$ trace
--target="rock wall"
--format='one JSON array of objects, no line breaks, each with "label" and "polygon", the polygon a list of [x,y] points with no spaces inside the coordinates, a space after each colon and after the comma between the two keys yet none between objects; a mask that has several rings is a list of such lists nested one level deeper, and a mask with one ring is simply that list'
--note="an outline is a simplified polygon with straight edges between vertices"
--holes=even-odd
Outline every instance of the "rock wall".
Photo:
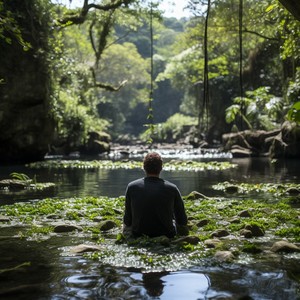
[{"label": "rock wall", "polygon": [[1,130],[0,139],[0,161],[5,162],[22,162],[38,160],[44,157],[48,149],[48,145],[51,141],[54,127],[54,123],[49,113],[50,109],[50,100],[51,84],[50,73],[47,60],[48,38],[47,34],[48,28],[47,20],[43,19],[38,10],[37,1],[33,1],[13,0],[14,1],[5,1],[5,9],[11,11],[21,30],[23,39],[31,44],[31,48],[27,51],[24,51],[23,47],[14,36],[9,32],[4,32],[5,36],[11,38],[10,44],[1,39],[0,46],[0,79],[2,79],[0,86],[0,126]]}]

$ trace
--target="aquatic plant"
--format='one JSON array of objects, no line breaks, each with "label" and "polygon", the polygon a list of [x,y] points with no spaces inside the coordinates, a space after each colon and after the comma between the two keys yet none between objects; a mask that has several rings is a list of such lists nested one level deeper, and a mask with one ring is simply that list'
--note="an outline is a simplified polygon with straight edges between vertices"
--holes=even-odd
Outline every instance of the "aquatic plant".
[{"label": "aquatic plant", "polygon": [[[63,238],[67,235],[81,243],[92,243],[98,245],[99,249],[92,253],[86,253],[85,256],[90,259],[98,259],[105,263],[117,266],[128,266],[140,268],[147,270],[175,270],[192,265],[196,262],[213,256],[216,251],[221,250],[231,251],[237,255],[242,252],[248,255],[257,254],[262,244],[269,244],[271,239],[276,240],[283,237],[292,242],[299,242],[300,214],[300,209],[291,207],[284,198],[275,203],[258,202],[254,199],[239,200],[235,199],[209,198],[195,200],[185,196],[184,200],[189,220],[190,235],[198,238],[198,243],[191,243],[187,240],[182,240],[178,237],[171,239],[165,237],[153,238],[143,237],[136,239],[126,238],[122,233],[122,214],[124,207],[125,200],[122,196],[117,198],[103,197],[90,197],[61,199],[55,198],[48,198],[43,200],[0,206],[0,215],[9,216],[11,226],[18,225],[18,237],[33,240],[43,240],[54,236]],[[263,230],[266,237],[254,237],[248,239],[241,235],[241,230],[248,227],[257,226]],[[81,228],[80,235],[78,230],[68,232],[59,232],[54,230],[58,224],[74,225],[75,229]],[[219,237],[220,241],[211,249],[205,243],[221,232],[228,232],[229,238],[223,235]],[[101,230],[100,223],[106,220],[113,222],[116,225],[109,230]],[[247,210],[252,214],[240,214]],[[260,246],[255,247],[257,238]]]},{"label": "aquatic plant", "polygon": [[290,183],[281,183],[277,184],[273,183],[237,183],[223,182],[212,186],[213,189],[222,191],[230,193],[237,193],[246,194],[251,192],[264,193],[270,193],[276,196],[291,195],[300,195],[300,184]]},{"label": "aquatic plant", "polygon": [[[74,169],[138,169],[142,169],[143,166],[141,161],[127,160],[118,161],[104,160],[94,160],[90,161],[74,160],[47,160],[45,161],[35,162],[27,165],[27,167],[38,169],[42,168],[67,169],[67,168]],[[164,170],[169,171],[187,171],[220,170],[224,170],[237,167],[236,165],[231,163],[227,161],[221,162],[216,161],[204,162],[191,161],[181,160],[172,160],[172,161],[164,163]]]},{"label": "aquatic plant", "polygon": [[20,190],[43,190],[47,189],[52,188],[56,185],[55,184],[50,182],[42,183],[38,183],[35,176],[31,179],[27,174],[14,172],[10,174],[11,179],[5,179],[0,181],[0,188],[6,190],[15,190],[13,191]]}]

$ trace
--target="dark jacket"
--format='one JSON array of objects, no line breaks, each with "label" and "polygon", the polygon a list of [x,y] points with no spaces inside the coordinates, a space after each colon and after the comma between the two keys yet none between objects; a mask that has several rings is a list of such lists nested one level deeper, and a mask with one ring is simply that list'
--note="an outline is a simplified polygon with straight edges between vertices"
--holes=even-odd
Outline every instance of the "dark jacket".
[{"label": "dark jacket", "polygon": [[127,226],[131,226],[133,235],[137,236],[144,235],[142,234],[152,237],[164,235],[170,237],[174,237],[176,233],[176,228],[174,225],[174,221],[179,225],[187,225],[187,220],[184,205],[181,195],[176,185],[157,177],[146,177],[134,181],[128,184],[126,192],[124,223]]}]

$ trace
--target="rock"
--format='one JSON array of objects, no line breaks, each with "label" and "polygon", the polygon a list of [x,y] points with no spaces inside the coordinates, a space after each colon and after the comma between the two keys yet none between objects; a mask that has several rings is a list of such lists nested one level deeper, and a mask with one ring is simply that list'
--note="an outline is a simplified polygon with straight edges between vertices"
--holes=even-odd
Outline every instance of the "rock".
[{"label": "rock", "polygon": [[243,229],[240,231],[240,234],[246,238],[252,238],[253,236],[252,231],[251,230]]},{"label": "rock", "polygon": [[103,217],[101,216],[97,216],[93,218],[93,222],[98,222],[99,223],[103,221]]},{"label": "rock", "polygon": [[107,231],[116,227],[117,226],[115,222],[110,220],[104,220],[106,221],[102,221],[99,225],[100,232],[101,231]]},{"label": "rock", "polygon": [[202,227],[208,224],[209,222],[209,220],[207,219],[202,219],[204,220],[200,220],[196,225],[198,227]]},{"label": "rock", "polygon": [[264,230],[257,225],[255,224],[249,224],[245,226],[245,229],[251,231],[252,235],[256,237],[263,236],[264,236]]},{"label": "rock", "polygon": [[90,252],[100,251],[101,249],[101,247],[97,245],[91,245],[81,244],[71,248],[70,252],[77,254],[83,253]]},{"label": "rock", "polygon": [[5,179],[0,181],[0,188],[5,189],[5,188],[7,189],[20,190],[24,189],[29,186],[30,182],[30,181],[19,180],[15,179]]},{"label": "rock", "polygon": [[244,148],[234,148],[230,150],[231,154],[232,154],[233,158],[241,158],[250,157],[254,156],[252,151],[248,149]]},{"label": "rock", "polygon": [[62,217],[56,214],[50,214],[49,216],[48,214],[46,218],[49,219],[51,219],[56,220],[54,219],[59,219]]},{"label": "rock", "polygon": [[204,244],[209,248],[215,248],[222,243],[219,239],[207,239],[209,240],[205,240]]},{"label": "rock", "polygon": [[0,223],[5,223],[10,222],[10,218],[7,216],[0,215]]},{"label": "rock", "polygon": [[188,195],[186,197],[186,199],[189,200],[206,199],[208,199],[208,197],[204,195],[199,192],[195,191],[193,191]]},{"label": "rock", "polygon": [[231,262],[234,258],[234,256],[232,252],[230,251],[217,251],[214,256],[214,258],[221,262]]},{"label": "rock", "polygon": [[292,187],[290,189],[289,187],[286,191],[289,195],[294,196],[296,196],[300,194],[300,189]]},{"label": "rock", "polygon": [[88,133],[88,140],[82,151],[83,153],[93,155],[103,153],[105,152],[109,152],[110,148],[110,142],[111,138],[109,134],[102,132],[100,132],[92,131]]},{"label": "rock", "polygon": [[229,220],[229,222],[233,224],[237,224],[240,223],[240,218],[239,217],[235,217]]},{"label": "rock", "polygon": [[182,237],[174,240],[173,243],[176,244],[181,244],[186,243],[194,245],[198,244],[200,241],[200,239],[196,236],[184,236],[186,237]]},{"label": "rock", "polygon": [[211,235],[211,237],[224,237],[229,235],[229,232],[227,230],[223,229],[221,229],[214,231]]},{"label": "rock", "polygon": [[247,210],[244,210],[242,211],[238,214],[240,218],[241,217],[245,218],[248,217],[252,217],[251,213]]},{"label": "rock", "polygon": [[300,156],[300,126],[293,122],[292,122],[287,121],[282,124],[281,131],[274,139],[272,144],[270,148],[270,156],[273,158],[278,158],[282,157],[291,158],[299,158]]},{"label": "rock", "polygon": [[237,193],[238,191],[238,186],[234,185],[229,185],[231,186],[226,186],[225,188],[225,192],[231,194]]},{"label": "rock", "polygon": [[76,231],[81,231],[83,230],[82,227],[76,225],[68,224],[60,224],[54,227],[54,232],[56,233],[60,233]]},{"label": "rock", "polygon": [[276,241],[272,246],[270,250],[273,252],[300,252],[300,248],[294,244],[290,243],[286,241]]}]

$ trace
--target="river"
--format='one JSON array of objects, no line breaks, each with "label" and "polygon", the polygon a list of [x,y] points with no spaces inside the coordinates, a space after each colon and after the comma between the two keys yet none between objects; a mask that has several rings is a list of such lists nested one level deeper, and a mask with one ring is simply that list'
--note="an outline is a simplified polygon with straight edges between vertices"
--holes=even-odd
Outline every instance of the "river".
[{"label": "river", "polygon": [[[190,267],[173,271],[143,273],[139,269],[113,266],[79,256],[70,256],[65,254],[63,248],[76,243],[76,238],[67,236],[62,240],[55,236],[45,241],[38,241],[17,238],[9,228],[0,227],[0,251],[1,261],[0,272],[1,282],[0,295],[6,299],[182,299],[186,300],[207,299],[254,299],[265,300],[300,299],[300,260],[292,260],[287,256],[274,263],[264,262],[249,262],[215,265],[206,260]],[[0,179],[8,178],[11,172],[25,173],[31,177],[35,176],[39,182],[55,182],[58,188],[50,194],[46,192],[15,193],[0,191],[0,205],[31,200],[38,200],[47,197],[56,197],[61,198],[91,196],[103,196],[116,197],[124,194],[128,182],[144,175],[143,170],[104,170],[66,169],[62,170],[52,169],[31,169],[24,166],[0,166]],[[270,183],[300,183],[300,160],[287,160],[272,162],[268,158],[238,159],[212,157],[199,158],[205,160],[226,159],[238,164],[238,168],[222,171],[181,172],[164,170],[160,176],[176,184],[184,196],[193,191],[198,191],[208,196],[225,196],[221,191],[216,191],[211,188],[215,183],[227,181],[255,183],[263,182]],[[1,270],[30,261],[30,267],[2,274]],[[262,194],[258,200],[265,201],[266,195]],[[200,159],[196,156],[187,159]]]}]

